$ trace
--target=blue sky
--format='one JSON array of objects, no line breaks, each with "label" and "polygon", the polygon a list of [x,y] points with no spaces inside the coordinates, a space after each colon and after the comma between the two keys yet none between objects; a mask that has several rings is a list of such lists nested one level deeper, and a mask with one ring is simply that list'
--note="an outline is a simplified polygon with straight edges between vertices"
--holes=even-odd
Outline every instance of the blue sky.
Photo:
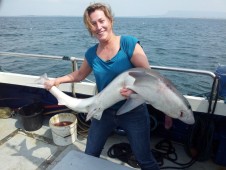
[{"label": "blue sky", "polygon": [[[148,16],[163,15],[168,12],[172,13],[173,10],[175,15],[180,15],[184,12],[185,13],[191,13],[196,14],[199,12],[204,13],[210,15],[220,14],[224,13],[226,17],[226,0],[134,0],[102,0],[94,2],[103,2],[108,4],[111,6],[115,16]],[[78,16],[82,16],[84,10],[88,5],[95,1],[85,0],[0,0],[0,16],[10,16],[33,15],[47,15]],[[181,11],[178,13],[174,12],[176,11]]]}]

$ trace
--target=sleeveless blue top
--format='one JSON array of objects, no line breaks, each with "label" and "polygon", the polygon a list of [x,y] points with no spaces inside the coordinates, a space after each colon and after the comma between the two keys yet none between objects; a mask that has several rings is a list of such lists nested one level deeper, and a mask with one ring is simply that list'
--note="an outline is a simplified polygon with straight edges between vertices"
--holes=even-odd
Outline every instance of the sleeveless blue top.
[{"label": "sleeveless blue top", "polygon": [[[102,91],[111,81],[121,73],[129,69],[134,67],[130,60],[131,60],[135,47],[136,44],[139,43],[138,39],[134,37],[130,36],[121,36],[120,39],[120,48],[118,52],[111,60],[107,61],[102,60],[97,54],[96,52],[97,50],[98,44],[95,45],[88,49],[85,54],[85,57],[90,67],[92,68],[96,81],[98,92]],[[119,108],[120,106],[123,102],[119,102],[122,103],[114,105],[113,108]],[[115,106],[119,105],[118,106],[118,107]]]}]

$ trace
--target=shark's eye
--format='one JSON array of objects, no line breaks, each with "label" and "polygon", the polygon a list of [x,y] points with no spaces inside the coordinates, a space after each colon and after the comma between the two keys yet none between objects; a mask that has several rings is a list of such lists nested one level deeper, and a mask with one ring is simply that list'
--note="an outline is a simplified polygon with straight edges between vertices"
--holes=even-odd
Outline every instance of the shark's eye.
[{"label": "shark's eye", "polygon": [[192,109],[190,104],[189,106],[188,104],[188,108],[191,110]]},{"label": "shark's eye", "polygon": [[183,112],[180,112],[180,117],[183,117]]}]

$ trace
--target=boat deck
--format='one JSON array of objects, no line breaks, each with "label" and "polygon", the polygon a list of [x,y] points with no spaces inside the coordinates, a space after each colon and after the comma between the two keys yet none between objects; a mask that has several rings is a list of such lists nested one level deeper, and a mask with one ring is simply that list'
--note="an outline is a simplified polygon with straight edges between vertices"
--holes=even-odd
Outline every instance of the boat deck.
[{"label": "boat deck", "polygon": [[[107,153],[108,149],[115,143],[127,142],[126,136],[112,135],[107,142],[104,148],[100,159],[89,156],[83,154],[85,147],[86,142],[86,138],[78,135],[78,139],[74,143],[67,146],[58,146],[53,143],[51,130],[48,124],[50,116],[46,116],[42,126],[39,130],[30,132],[23,130],[23,126],[20,119],[17,114],[15,117],[6,119],[0,119],[0,169],[9,170],[15,169],[19,170],[52,169],[56,170],[61,169],[66,169],[93,170],[97,169],[99,170],[104,169],[115,169],[119,170],[134,169],[127,164],[116,159],[108,158]],[[186,169],[193,170],[220,170],[226,169],[215,164],[211,160],[203,162],[196,162],[194,165]],[[174,143],[178,157],[178,162],[185,163],[189,161],[190,159],[186,154],[182,145]],[[164,166],[174,166],[176,165],[166,160],[164,160]],[[155,143],[159,141],[159,138],[153,138],[152,142],[151,147],[155,145]]]}]

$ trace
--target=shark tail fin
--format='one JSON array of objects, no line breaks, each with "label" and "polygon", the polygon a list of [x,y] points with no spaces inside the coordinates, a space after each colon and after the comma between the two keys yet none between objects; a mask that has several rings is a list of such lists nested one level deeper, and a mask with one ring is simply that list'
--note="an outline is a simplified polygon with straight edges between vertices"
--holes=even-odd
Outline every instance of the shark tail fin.
[{"label": "shark tail fin", "polygon": [[44,85],[42,84],[44,84],[47,79],[48,81],[48,78],[47,73],[44,73],[44,74],[40,76],[36,81],[35,79],[35,83],[40,84]]}]

